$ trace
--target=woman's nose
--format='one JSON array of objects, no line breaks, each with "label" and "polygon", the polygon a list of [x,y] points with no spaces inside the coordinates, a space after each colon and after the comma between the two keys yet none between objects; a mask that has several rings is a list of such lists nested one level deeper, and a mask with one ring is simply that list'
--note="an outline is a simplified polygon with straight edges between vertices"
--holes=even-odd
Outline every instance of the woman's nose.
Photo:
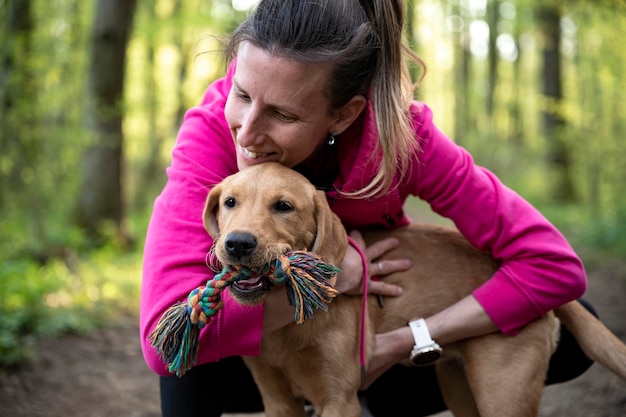
[{"label": "woman's nose", "polygon": [[261,141],[263,136],[263,127],[262,120],[259,113],[252,110],[250,110],[243,115],[240,127],[237,133],[237,137],[239,145],[244,146],[249,146],[257,143]]}]

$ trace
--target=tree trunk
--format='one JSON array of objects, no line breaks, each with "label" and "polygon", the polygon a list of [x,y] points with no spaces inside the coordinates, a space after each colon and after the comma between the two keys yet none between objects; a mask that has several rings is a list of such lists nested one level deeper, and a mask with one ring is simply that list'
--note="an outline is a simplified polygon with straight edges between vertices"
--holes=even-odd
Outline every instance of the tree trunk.
[{"label": "tree trunk", "polygon": [[516,26],[514,32],[514,38],[518,47],[518,54],[517,58],[513,63],[513,72],[512,95],[509,99],[509,116],[511,121],[509,135],[508,133],[509,142],[513,145],[516,152],[523,150],[525,135],[522,108],[524,107],[522,101],[524,99],[522,74],[522,63],[525,57],[523,48],[521,47],[519,23],[516,22]]},{"label": "tree trunk", "polygon": [[83,183],[78,200],[77,222],[92,236],[100,238],[103,224],[112,222],[118,233],[122,233],[123,205],[122,181],[123,155],[122,109],[127,44],[132,25],[132,19],[136,4],[136,0],[98,0],[90,47],[90,63],[88,79],[88,99],[86,111],[86,124],[93,138],[92,143],[85,152],[83,162]]},{"label": "tree trunk", "polygon": [[[145,34],[146,52],[146,58],[144,64],[145,74],[144,78],[146,95],[145,94],[144,102],[147,108],[148,134],[149,139],[144,155],[145,161],[140,173],[137,183],[143,186],[137,187],[133,197],[134,201],[133,208],[138,210],[143,211],[149,202],[149,196],[153,196],[153,184],[157,178],[159,178],[163,171],[162,163],[160,157],[161,145],[163,141],[163,134],[159,131],[158,124],[158,111],[159,105],[157,91],[157,77],[158,69],[155,60],[156,51],[158,43],[155,30],[151,29]],[[147,0],[142,4],[149,21],[154,22],[158,21],[155,9],[156,5],[154,0]]]},{"label": "tree trunk", "polygon": [[489,122],[493,128],[493,115],[495,104],[495,92],[497,83],[498,67],[497,38],[498,34],[499,12],[500,0],[492,0],[487,4],[489,31],[488,71],[488,88],[486,109]]},{"label": "tree trunk", "polygon": [[[454,32],[455,56],[455,67],[454,71],[455,83],[454,93],[455,101],[455,117],[454,140],[458,143],[467,146],[468,140],[468,133],[472,124],[470,88],[471,76],[470,71],[471,57],[471,53],[469,49],[469,35],[468,24],[464,21],[462,25]],[[453,4],[453,14],[463,19],[462,5],[458,1]]]},{"label": "tree trunk", "polygon": [[[416,9],[418,6],[418,0],[408,0],[406,7],[406,33],[407,45],[413,52],[417,53],[418,47],[418,39],[415,34],[415,21]],[[410,69],[410,73],[411,79],[414,83],[418,81],[423,74],[423,69],[416,65],[411,64]],[[419,98],[419,89],[414,90],[414,98]]]},{"label": "tree trunk", "polygon": [[543,36],[543,65],[542,72],[544,101],[543,112],[543,129],[548,142],[548,162],[550,166],[552,185],[552,194],[556,201],[565,202],[574,200],[575,196],[571,171],[571,160],[570,151],[564,137],[566,122],[562,114],[562,79],[560,45],[561,41],[560,23],[561,15],[559,7],[546,5],[539,8],[538,15]]},{"label": "tree trunk", "polygon": [[31,0],[10,0],[7,5],[4,42],[0,47],[0,148],[2,152],[0,159],[0,208],[5,207],[5,200],[12,200],[17,195],[23,197],[22,192],[24,188],[24,169],[36,168],[35,162],[38,155],[39,139],[37,135],[36,81],[37,77],[31,64],[32,54],[33,21]]},{"label": "tree trunk", "polygon": [[[177,128],[172,132],[175,136],[182,121],[187,108],[183,86],[188,76],[187,72],[188,68],[189,54],[187,46],[185,43],[185,28],[183,24],[178,24],[174,36],[174,43],[178,50],[180,58],[180,64],[178,76],[178,107],[175,120],[173,125]],[[174,8],[174,13],[178,21],[183,21],[184,12],[182,0],[176,0]]]}]

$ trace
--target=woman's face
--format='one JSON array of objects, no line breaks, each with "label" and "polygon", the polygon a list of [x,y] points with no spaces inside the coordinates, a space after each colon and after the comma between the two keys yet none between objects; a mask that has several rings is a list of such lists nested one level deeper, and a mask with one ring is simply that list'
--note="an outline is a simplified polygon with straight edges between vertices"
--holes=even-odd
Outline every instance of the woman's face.
[{"label": "woman's face", "polygon": [[323,92],[330,69],[326,64],[313,65],[303,64],[286,58],[273,56],[247,42],[243,42],[238,49],[236,70],[233,79],[233,84],[225,106],[225,116],[235,143],[237,154],[237,165],[240,170],[248,166],[264,162],[273,161],[292,167],[304,161],[326,140],[330,132],[336,132],[337,120],[329,114],[330,100]]}]

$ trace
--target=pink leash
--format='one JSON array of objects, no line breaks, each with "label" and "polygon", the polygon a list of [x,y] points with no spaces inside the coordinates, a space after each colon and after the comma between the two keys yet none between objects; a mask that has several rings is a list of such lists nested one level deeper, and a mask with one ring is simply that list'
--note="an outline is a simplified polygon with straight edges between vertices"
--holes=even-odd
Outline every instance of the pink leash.
[{"label": "pink leash", "polygon": [[365,383],[366,354],[365,350],[366,348],[366,326],[367,304],[368,279],[366,274],[364,274],[363,289],[362,301],[361,320],[360,352],[361,379],[361,383]]},{"label": "pink leash", "polygon": [[361,256],[363,269],[363,289],[361,313],[360,355],[361,379],[361,383],[365,382],[366,355],[366,323],[367,307],[368,285],[368,276],[367,259],[361,248],[348,236],[348,240],[350,244],[359,254]]}]

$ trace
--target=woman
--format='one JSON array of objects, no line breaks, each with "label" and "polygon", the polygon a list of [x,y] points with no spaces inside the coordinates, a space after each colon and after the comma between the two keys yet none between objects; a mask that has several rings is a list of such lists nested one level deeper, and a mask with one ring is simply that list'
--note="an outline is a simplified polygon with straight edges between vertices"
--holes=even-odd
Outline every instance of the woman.
[{"label": "woman", "polygon": [[[163,415],[218,416],[223,412],[259,411],[263,408],[250,376],[238,356],[258,354],[262,336],[290,323],[289,306],[283,295],[273,292],[263,306],[242,308],[225,295],[225,308],[202,330],[197,366],[180,379],[170,375],[146,339],[166,309],[213,276],[204,259],[212,243],[202,227],[201,213],[208,190],[226,176],[251,165],[274,160],[300,171],[326,193],[332,208],[349,230],[367,227],[396,227],[409,223],[401,207],[409,194],[427,201],[436,212],[451,219],[470,242],[503,262],[495,276],[466,299],[425,320],[433,340],[441,344],[498,331],[513,335],[527,323],[559,305],[582,296],[587,285],[583,265],[563,236],[536,210],[484,168],[475,165],[470,155],[435,127],[430,109],[425,104],[411,101],[412,88],[402,55],[407,52],[402,44],[403,2],[390,0],[264,0],[234,33],[226,49],[231,64],[225,77],[210,85],[201,104],[187,113],[174,148],[168,183],[157,199],[146,239],[141,308],[141,334],[146,362],[160,376]],[[377,336],[375,357],[369,368],[363,395],[373,415],[426,415],[443,409],[432,368],[405,368],[392,365],[408,356],[414,343],[409,326]],[[378,257],[398,244],[392,238],[366,248],[358,233],[353,231],[350,249],[344,260],[337,289],[344,293],[358,293],[364,278],[361,255],[366,257],[371,272],[380,276],[409,267],[408,260],[377,262]],[[590,365],[578,349],[574,342],[560,345],[560,358],[566,357],[571,376],[551,368],[552,381],[568,380]],[[370,282],[370,292],[393,296],[402,291],[383,282]],[[419,403],[413,400],[416,393],[422,393]]]}]

